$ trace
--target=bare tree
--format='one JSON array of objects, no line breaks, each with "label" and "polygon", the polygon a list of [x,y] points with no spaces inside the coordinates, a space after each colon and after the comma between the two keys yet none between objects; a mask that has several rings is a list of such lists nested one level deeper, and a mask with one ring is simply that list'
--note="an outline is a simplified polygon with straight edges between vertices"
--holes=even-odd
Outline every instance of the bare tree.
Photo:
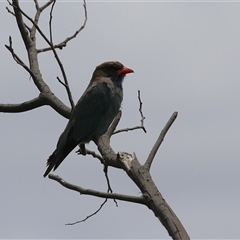
[{"label": "bare tree", "polygon": [[[104,202],[96,212],[82,220],[83,221],[90,217],[98,212],[108,199],[120,200],[144,205],[151,209],[155,215],[157,217],[173,239],[190,239],[186,231],[178,218],[162,196],[152,179],[150,173],[150,169],[154,158],[167,132],[177,117],[177,112],[174,112],[162,130],[148,157],[143,165],[140,164],[136,155],[123,152],[115,153],[110,144],[111,136],[120,132],[138,129],[142,129],[146,131],[144,127],[144,117],[142,111],[142,104],[139,91],[138,95],[139,101],[139,111],[141,115],[141,125],[137,127],[115,130],[121,118],[121,110],[117,115],[111,126],[105,134],[95,141],[100,154],[87,149],[84,154],[88,154],[99,159],[104,166],[104,170],[108,186],[108,192],[102,192],[83,188],[67,182],[59,176],[50,174],[49,178],[58,182],[65,187],[83,194],[91,195],[96,197],[105,198]],[[74,108],[74,104],[64,67],[58,55],[57,50],[61,50],[84,29],[87,21],[87,10],[85,0],[83,0],[83,6],[85,17],[83,24],[75,33],[58,43],[53,43],[52,34],[52,23],[53,11],[56,0],[50,0],[46,3],[40,6],[38,1],[34,0],[36,12],[33,18],[28,15],[22,10],[18,0],[13,0],[9,3],[10,7],[6,10],[14,16],[23,41],[26,49],[29,62],[26,63],[18,56],[13,47],[12,37],[9,37],[9,43],[6,47],[12,55],[13,59],[27,71],[35,84],[39,91],[39,95],[33,99],[17,104],[0,104],[0,112],[16,113],[28,111],[46,105],[50,106],[61,115],[66,118],[70,118],[71,108],[67,107],[51,90],[42,77],[38,61],[38,55],[47,51],[52,51],[62,74],[62,80],[59,77],[58,80],[66,89],[71,107]],[[140,197],[113,193],[110,184],[107,173],[108,167],[113,167],[123,169],[140,190],[142,194]],[[51,37],[47,37],[38,24],[42,12],[50,7],[49,28]],[[38,49],[36,43],[36,35],[37,31],[45,41],[48,47]],[[78,154],[84,153],[79,149]],[[26,22],[30,23],[30,27]]]}]

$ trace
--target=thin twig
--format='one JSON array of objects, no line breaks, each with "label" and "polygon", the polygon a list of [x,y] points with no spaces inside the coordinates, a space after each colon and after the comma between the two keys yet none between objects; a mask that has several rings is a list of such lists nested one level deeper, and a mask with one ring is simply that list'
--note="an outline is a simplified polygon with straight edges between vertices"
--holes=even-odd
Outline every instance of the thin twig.
[{"label": "thin twig", "polygon": [[74,225],[79,223],[84,222],[91,217],[97,214],[102,208],[106,203],[108,199],[106,198],[104,201],[97,210],[93,213],[87,216],[85,219],[81,220],[71,223],[64,224],[67,225]]},{"label": "thin twig", "polygon": [[12,39],[10,35],[9,38],[9,45],[5,45],[5,46],[11,53],[13,58],[16,62],[18,64],[24,68],[33,78],[34,76],[34,75],[30,68],[26,65],[14,51],[13,47],[12,46]]},{"label": "thin twig", "polygon": [[149,171],[154,158],[160,146],[163,141],[166,134],[173,123],[177,117],[178,113],[176,112],[174,112],[168,121],[165,126],[162,130],[160,134],[149,155],[144,165],[145,168]]},{"label": "thin twig", "polygon": [[143,104],[141,100],[140,94],[140,90],[138,90],[138,94],[139,106],[139,111],[141,116],[140,123],[141,121],[141,125],[139,126],[132,127],[130,128],[126,128],[114,131],[113,135],[116,134],[123,132],[134,131],[132,130],[142,129],[145,133],[147,132],[144,126],[144,122],[145,118],[142,111],[142,106]]},{"label": "thin twig", "polygon": [[[58,44],[53,45],[54,48],[62,49],[67,46],[67,43],[71,40],[77,37],[78,34],[85,28],[87,21],[88,17],[87,19],[87,12],[86,1],[84,0],[83,3],[84,1],[83,5],[84,9],[84,14],[85,16],[83,24],[74,34],[69,37],[68,36],[65,40]],[[51,46],[46,48],[36,50],[39,52],[37,53],[40,53],[52,50]],[[56,0],[51,0],[54,1]]]},{"label": "thin twig", "polygon": [[[105,164],[104,159],[101,157],[102,156],[93,151],[86,149],[84,150],[86,150],[86,154],[90,155],[95,158],[99,159],[102,164]],[[81,153],[83,155],[80,148],[75,152],[80,155]]]},{"label": "thin twig", "polygon": [[136,126],[134,127],[121,129],[114,131],[113,135],[120,133],[125,132],[133,131],[139,129],[144,129],[140,126]]},{"label": "thin twig", "polygon": [[109,166],[105,165],[104,166],[103,172],[104,171],[107,182],[108,190],[106,191],[112,193],[113,192],[111,187],[110,184],[109,178],[108,175],[108,167]]},{"label": "thin twig", "polygon": [[7,6],[6,8],[7,12],[14,16],[15,18],[15,13],[11,11]]},{"label": "thin twig", "polygon": [[66,84],[63,82],[61,80],[58,76],[57,79],[59,82],[60,83],[66,88],[67,88]]},{"label": "thin twig", "polygon": [[138,90],[138,98],[140,107],[139,105],[139,110],[141,117],[141,121],[140,119],[141,123],[141,126],[144,132],[146,133],[147,132],[144,126],[144,122],[145,118],[142,111],[142,107],[143,103],[142,103],[140,94],[140,90]]},{"label": "thin twig", "polygon": [[[110,181],[108,175],[108,167],[105,163],[104,168],[104,170],[103,170],[105,174],[105,177],[107,181],[108,188],[107,192],[113,193],[110,183]],[[113,199],[116,205],[116,207],[118,207],[118,203],[117,203],[116,199]]]},{"label": "thin twig", "polygon": [[[7,6],[6,8],[7,12],[14,16],[15,17],[16,17],[15,13],[11,11]],[[31,29],[25,22],[24,25],[29,32],[30,32]]]},{"label": "thin twig", "polygon": [[54,0],[52,6],[51,7],[49,21],[49,27],[50,37],[50,41],[53,45],[52,29],[52,24],[53,12],[54,6],[56,2],[56,0]]}]

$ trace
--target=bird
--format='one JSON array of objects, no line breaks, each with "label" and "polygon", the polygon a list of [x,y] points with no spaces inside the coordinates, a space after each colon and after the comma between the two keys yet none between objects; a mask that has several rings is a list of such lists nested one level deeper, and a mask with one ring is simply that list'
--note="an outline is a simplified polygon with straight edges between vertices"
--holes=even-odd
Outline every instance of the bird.
[{"label": "bird", "polygon": [[45,177],[52,171],[56,170],[62,162],[77,145],[82,145],[103,135],[107,130],[120,109],[123,98],[123,89],[122,85],[125,75],[127,74],[135,72],[118,61],[109,61],[101,64],[96,67],[93,73],[89,84],[73,109],[69,120],[64,130],[60,136],[55,150],[50,156],[47,161],[47,169],[43,176]]}]

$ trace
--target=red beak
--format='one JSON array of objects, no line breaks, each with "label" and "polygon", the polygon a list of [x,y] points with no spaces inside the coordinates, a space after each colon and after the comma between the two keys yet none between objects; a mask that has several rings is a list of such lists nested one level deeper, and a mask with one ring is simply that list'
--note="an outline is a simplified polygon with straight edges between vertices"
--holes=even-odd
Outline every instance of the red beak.
[{"label": "red beak", "polygon": [[119,69],[119,74],[125,75],[126,74],[135,72],[131,69],[126,67],[123,67],[120,71]]}]

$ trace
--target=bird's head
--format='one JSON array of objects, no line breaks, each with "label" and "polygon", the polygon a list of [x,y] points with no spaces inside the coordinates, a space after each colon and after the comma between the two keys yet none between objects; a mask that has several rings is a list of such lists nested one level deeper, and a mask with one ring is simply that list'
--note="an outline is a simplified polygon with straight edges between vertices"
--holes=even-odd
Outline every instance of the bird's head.
[{"label": "bird's head", "polygon": [[105,62],[98,66],[96,68],[93,74],[93,78],[102,77],[106,77],[111,78],[111,79],[118,87],[122,87],[122,83],[124,78],[126,74],[135,72],[131,69],[126,67],[121,63],[117,61],[112,61],[108,62]]}]

